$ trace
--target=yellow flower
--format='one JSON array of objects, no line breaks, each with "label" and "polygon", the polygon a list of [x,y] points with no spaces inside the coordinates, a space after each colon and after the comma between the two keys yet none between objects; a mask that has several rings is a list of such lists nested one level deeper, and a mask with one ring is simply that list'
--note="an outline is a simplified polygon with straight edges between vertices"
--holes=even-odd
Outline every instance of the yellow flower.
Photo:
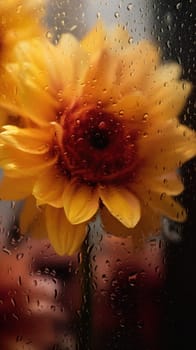
[{"label": "yellow flower", "polygon": [[[16,55],[17,47],[21,41],[34,39],[36,37],[43,37],[45,34],[45,29],[41,22],[44,15],[44,4],[47,2],[43,0],[8,0],[4,1],[0,1],[0,71],[0,75],[1,79],[0,92],[2,100],[5,105],[12,95],[16,95],[17,88],[14,83],[14,79],[9,79],[7,75],[6,66],[7,62],[15,62],[17,54]],[[0,126],[7,122],[14,123],[16,122],[15,118],[7,118],[6,114],[3,109],[1,109]]]},{"label": "yellow flower", "polygon": [[16,84],[18,92],[6,107],[9,111],[14,110],[24,121],[22,126],[5,125],[0,137],[0,165],[4,170],[4,176],[0,185],[0,195],[2,199],[16,199],[27,198],[21,217],[21,231],[41,236],[46,233],[58,254],[71,254],[78,250],[85,237],[87,224],[99,211],[104,225],[109,232],[123,236],[151,234],[160,224],[160,219],[162,215],[177,221],[183,221],[185,217],[184,209],[171,197],[183,192],[183,187],[177,171],[180,165],[195,155],[196,145],[194,132],[179,123],[178,116],[184,106],[191,87],[188,82],[179,80],[180,67],[175,63],[161,64],[159,53],[155,46],[146,41],[130,44],[128,32],[119,27],[107,33],[102,24],[98,23],[94,29],[79,43],[72,35],[65,34],[57,46],[36,41],[34,45],[23,43],[18,51],[18,64],[7,64],[7,71]]},{"label": "yellow flower", "polygon": [[43,14],[43,8],[44,0],[6,0],[6,2],[2,1],[0,3],[0,20],[1,24],[0,29],[0,64],[8,59],[12,59],[12,52],[14,47],[19,41],[31,38],[43,34],[43,29],[40,21]]}]

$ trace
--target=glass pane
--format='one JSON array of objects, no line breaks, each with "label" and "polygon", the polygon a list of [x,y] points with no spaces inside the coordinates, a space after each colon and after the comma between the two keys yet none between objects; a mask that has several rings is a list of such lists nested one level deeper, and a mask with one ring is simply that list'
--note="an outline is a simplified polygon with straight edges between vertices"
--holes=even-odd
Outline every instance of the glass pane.
[{"label": "glass pane", "polygon": [[0,3],[0,73],[1,77],[0,96],[0,329],[0,346],[6,350],[86,350],[91,349],[146,350],[185,349],[194,338],[194,304],[195,288],[194,257],[195,155],[196,151],[194,109],[194,8],[193,1],[133,1],[7,0],[6,4]]}]

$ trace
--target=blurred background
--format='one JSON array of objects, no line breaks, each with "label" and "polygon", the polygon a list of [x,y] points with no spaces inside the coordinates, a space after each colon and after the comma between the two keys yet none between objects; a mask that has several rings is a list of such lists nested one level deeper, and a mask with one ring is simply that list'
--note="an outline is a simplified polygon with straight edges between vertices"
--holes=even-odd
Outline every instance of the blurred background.
[{"label": "blurred background", "polygon": [[[104,233],[99,223],[92,224],[87,256],[81,259],[81,253],[71,257],[58,257],[47,240],[38,241],[28,237],[20,237],[17,220],[20,209],[20,203],[0,201],[0,345],[3,350],[18,350],[22,349],[33,350],[89,350],[109,349],[130,350],[153,350],[188,349],[191,344],[195,344],[195,297],[196,293],[195,250],[196,243],[195,232],[195,160],[186,164],[181,170],[186,189],[180,199],[188,211],[189,219],[185,224],[176,224],[164,219],[162,232],[159,237],[150,239],[140,251],[133,250],[130,240],[117,238]],[[192,81],[195,85],[195,62],[194,23],[195,3],[191,0],[176,1],[144,0],[123,1],[113,0],[107,1],[83,0],[51,0],[49,4],[47,17],[48,29],[46,35],[50,32],[55,44],[63,33],[68,31],[80,38],[89,30],[98,18],[102,18],[108,25],[120,23],[126,26],[135,41],[145,38],[153,40],[161,48],[164,60],[175,60],[183,66],[183,78]],[[194,90],[180,118],[182,122],[195,129],[194,109],[195,92]],[[84,272],[88,279],[83,278]]]}]

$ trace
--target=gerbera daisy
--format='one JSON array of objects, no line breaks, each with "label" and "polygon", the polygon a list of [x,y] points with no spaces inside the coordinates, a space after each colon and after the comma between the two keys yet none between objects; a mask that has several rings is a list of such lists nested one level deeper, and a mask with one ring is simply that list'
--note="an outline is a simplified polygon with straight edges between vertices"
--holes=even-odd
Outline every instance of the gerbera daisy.
[{"label": "gerbera daisy", "polygon": [[177,118],[184,106],[192,86],[187,82],[179,80],[180,66],[173,63],[161,64],[159,52],[155,46],[147,41],[130,44],[129,35],[121,26],[107,32],[99,22],[94,29],[79,43],[71,34],[64,34],[57,46],[43,45],[42,41],[36,41],[33,46],[23,42],[18,49],[18,63],[7,65],[7,72],[17,87],[17,94],[6,104],[0,102],[7,110],[16,112],[25,122],[20,126],[5,125],[0,136],[0,164],[4,170],[4,176],[0,185],[0,195],[2,199],[18,199],[27,198],[21,217],[21,231],[39,235],[47,234],[55,250],[60,254],[71,254],[78,250],[85,237],[87,224],[99,211],[104,225],[111,233],[123,235],[135,235],[149,233],[158,226],[162,215],[177,221],[183,221],[186,215],[183,209],[171,196],[177,195],[183,191],[183,185],[176,171],[180,165],[195,155],[196,145],[194,132],[180,124]]}]

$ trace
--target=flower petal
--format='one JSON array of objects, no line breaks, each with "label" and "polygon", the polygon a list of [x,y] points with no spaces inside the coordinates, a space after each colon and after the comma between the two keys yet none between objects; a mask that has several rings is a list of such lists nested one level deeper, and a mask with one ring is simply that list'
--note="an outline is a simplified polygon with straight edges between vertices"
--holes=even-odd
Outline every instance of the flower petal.
[{"label": "flower petal", "polygon": [[196,155],[196,136],[194,131],[190,129],[185,126],[170,122],[165,128],[158,130],[156,134],[147,137],[140,140],[140,154],[141,158],[145,160],[144,168],[148,169],[150,171],[154,171],[157,175],[166,174],[174,171],[178,168],[184,163]]},{"label": "flower petal", "polygon": [[169,196],[165,193],[156,193],[150,190],[146,191],[143,189],[142,193],[145,204],[152,208],[154,211],[160,213],[160,215],[165,216],[175,221],[179,222],[183,222],[185,221],[187,217],[185,209],[175,200]]},{"label": "flower petal", "polygon": [[170,62],[158,66],[156,70],[152,73],[154,74],[150,76],[149,75],[147,83],[149,83],[149,86],[147,86],[147,88],[150,87],[153,81],[154,84],[153,85],[154,89],[162,87],[167,85],[168,82],[174,81],[178,82],[177,81],[180,77],[182,70],[181,66],[179,64],[175,63],[172,62],[171,64]]},{"label": "flower petal", "polygon": [[63,207],[63,197],[64,189],[67,183],[66,177],[62,176],[57,170],[54,166],[50,166],[52,167],[49,167],[44,171],[42,173],[38,178],[33,188],[33,194],[37,200],[37,203],[40,205],[45,204],[49,204],[57,208]]},{"label": "flower petal", "polygon": [[108,50],[105,49],[97,53],[97,55],[94,55],[91,61],[85,77],[85,83],[83,88],[82,97],[84,101],[88,101],[88,104],[93,103],[96,101],[108,102],[112,96],[113,100],[118,97],[119,93],[118,89],[114,88],[114,84],[116,80],[116,74],[119,62],[118,59],[115,59],[114,54]]},{"label": "flower petal", "polygon": [[0,199],[3,200],[20,200],[30,195],[32,191],[33,185],[36,179],[31,177],[19,179],[10,178],[6,176],[4,176],[2,180],[0,182]]},{"label": "flower petal", "polygon": [[17,177],[15,178],[22,177],[20,178],[36,176],[40,171],[45,169],[48,166],[56,163],[56,158],[51,158],[48,154],[44,155],[38,155],[30,154],[18,150],[13,147],[4,144],[0,142],[0,165],[6,172],[9,177]]},{"label": "flower petal", "polygon": [[104,186],[99,188],[100,197],[103,203],[114,217],[127,227],[130,228],[134,227],[140,219],[141,215],[140,203],[136,196],[125,188],[121,187]]},{"label": "flower petal", "polygon": [[57,209],[47,205],[46,210],[46,221],[48,233],[48,236],[50,240],[52,245],[57,253],[61,255],[67,254],[70,255],[74,253],[78,250],[86,236],[86,225],[85,223],[77,225],[73,225],[66,219],[65,213],[63,209]]},{"label": "flower petal", "polygon": [[[30,118],[35,123],[43,126],[54,119],[54,115],[58,106],[57,95],[58,97],[58,89],[63,88],[56,84],[55,83],[55,77],[58,82],[57,65],[54,65],[54,46],[45,40],[34,39],[30,41],[23,41],[18,44],[15,51],[16,58],[13,63],[6,64],[5,76],[3,82],[3,86],[0,87],[1,93],[0,104],[4,107],[11,113],[17,113],[21,116]],[[11,92],[8,86],[11,85]],[[11,82],[10,84],[6,81]]]},{"label": "flower petal", "polygon": [[108,233],[112,235],[123,237],[126,237],[131,235],[134,234],[134,230],[133,228],[129,228],[125,226],[118,220],[112,215],[110,213],[106,207],[104,207],[100,209],[101,218],[103,223],[104,228],[106,231]]},{"label": "flower petal", "polygon": [[32,195],[25,200],[20,216],[20,229],[22,234],[27,234],[31,235],[36,238],[40,238],[41,239],[47,237],[47,232],[45,218],[45,208],[41,208],[37,207],[35,199]]},{"label": "flower petal", "polygon": [[97,211],[99,206],[99,199],[97,190],[93,187],[75,182],[72,181],[66,186],[63,199],[64,203],[64,207],[65,213],[69,221],[73,224],[78,224],[90,220]]},{"label": "flower petal", "polygon": [[93,29],[85,36],[81,42],[81,46],[90,54],[94,54],[95,53],[104,47],[106,38],[106,33],[102,22],[101,21],[97,21],[97,22]]},{"label": "flower petal", "polygon": [[128,50],[126,49],[130,47],[129,41],[130,43],[130,35],[128,31],[125,27],[121,25],[118,25],[114,27],[114,29],[109,32],[109,39],[111,43],[111,49],[112,49],[118,53],[120,49],[121,53],[122,53],[123,50]]},{"label": "flower petal", "polygon": [[146,40],[141,41],[130,45],[128,49],[123,54],[119,51],[120,59],[122,63],[120,77],[121,75],[120,84],[121,95],[124,96],[129,93],[133,91],[138,91],[146,93],[146,83],[149,77],[151,77],[153,72],[156,71],[156,68],[160,60],[160,56],[157,47]]},{"label": "flower petal", "polygon": [[5,142],[9,144],[19,150],[32,154],[43,154],[49,151],[50,144],[52,137],[52,132],[50,128],[48,128],[44,130],[36,128],[19,128],[15,126],[11,125],[7,125],[3,127],[3,132],[1,132],[1,139]]},{"label": "flower petal", "polygon": [[107,111],[117,116],[118,117],[120,116],[124,122],[128,123],[129,122],[133,124],[135,123],[133,122],[142,122],[143,118],[147,111],[147,104],[145,98],[143,94],[139,92],[134,92],[132,93],[124,96],[115,103],[111,104],[110,104],[104,109]]},{"label": "flower petal", "polygon": [[153,127],[156,127],[158,123],[164,122],[169,119],[177,118],[184,107],[188,96],[191,90],[191,84],[187,82],[179,81],[167,81],[167,75],[165,78],[165,82],[159,82],[159,85],[156,81],[152,81],[148,91],[146,88],[146,100],[148,103],[148,112],[154,119],[154,123]]},{"label": "flower petal", "polygon": [[161,193],[165,193],[172,196],[180,194],[184,189],[184,187],[179,177],[175,172],[163,175],[158,178],[159,177],[153,177],[150,175],[150,171],[149,169],[149,173],[144,171],[143,173],[142,171],[141,179],[137,179],[138,186],[140,182],[141,181],[142,186],[148,186],[148,188],[154,192]]},{"label": "flower petal", "polygon": [[144,243],[146,238],[152,236],[156,233],[157,234],[161,224],[160,215],[151,210],[149,207],[142,204],[141,207],[141,218],[137,225],[132,228],[128,228],[123,225],[113,216],[109,212],[105,207],[101,208],[100,212],[104,228],[108,233],[116,236],[125,238],[130,236],[131,239],[134,246],[138,248],[140,246]]},{"label": "flower petal", "polygon": [[[56,50],[56,55],[55,59],[57,62],[57,67],[59,70],[59,75],[62,86],[62,97],[59,93],[59,98],[63,98],[70,106],[72,103],[72,101],[75,101],[76,97],[80,96],[84,79],[85,73],[87,69],[88,65],[88,59],[87,54],[80,44],[80,43],[73,35],[69,34],[63,34],[58,44],[54,49]],[[66,74],[61,74],[62,71],[66,71]]]}]

